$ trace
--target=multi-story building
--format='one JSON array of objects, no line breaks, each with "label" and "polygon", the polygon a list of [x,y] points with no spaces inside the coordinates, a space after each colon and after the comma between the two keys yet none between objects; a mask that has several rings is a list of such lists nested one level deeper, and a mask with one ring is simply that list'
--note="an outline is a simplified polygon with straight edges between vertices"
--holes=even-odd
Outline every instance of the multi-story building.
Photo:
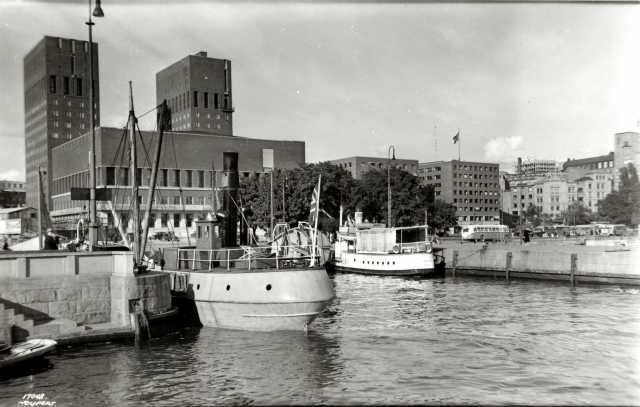
[{"label": "multi-story building", "polygon": [[195,131],[221,135],[233,136],[233,126],[232,115],[234,111],[232,103],[231,70],[231,60],[208,58],[207,52],[203,51],[194,55],[190,55],[162,70],[156,74],[156,97],[158,106],[163,100],[167,100],[172,116],[172,129],[182,131]]},{"label": "multi-story building", "polygon": [[25,192],[25,185],[23,181],[7,180],[0,180],[0,191],[19,192]]},{"label": "multi-story building", "polygon": [[565,175],[561,174],[548,174],[548,175],[535,178],[528,178],[512,179],[508,184],[508,188],[502,192],[503,200],[503,211],[515,215],[520,216],[526,211],[529,206],[535,206],[544,214],[550,215],[553,218],[558,218],[570,203],[569,192],[571,189]]},{"label": "multi-story building", "polygon": [[555,161],[551,160],[526,159],[524,160],[520,157],[518,157],[516,164],[516,175],[521,175],[528,176],[533,175],[537,176],[557,172],[557,165]]},{"label": "multi-story building", "polygon": [[[27,206],[38,207],[38,170],[42,171],[42,189],[44,197],[49,197],[49,186],[51,179],[51,152],[52,148],[80,136],[89,130],[89,45],[87,41],[45,36],[24,58],[24,97],[25,119],[26,196]],[[99,92],[98,45],[93,42],[93,85],[95,97],[95,125],[99,125],[100,120],[99,109],[100,104]]]},{"label": "multi-story building", "polygon": [[419,174],[425,185],[433,185],[435,192],[435,198],[453,204],[456,208],[456,213],[459,224],[480,223],[498,223],[500,214],[500,197],[499,164],[453,160],[451,161],[439,161],[419,164]]},{"label": "multi-story building", "polygon": [[[305,164],[305,143],[297,141],[282,141],[211,135],[198,132],[165,132],[157,179],[157,191],[151,215],[151,232],[175,230],[177,235],[183,235],[186,227],[191,227],[194,219],[205,217],[212,212],[212,185],[221,185],[224,152],[238,152],[238,165],[240,177],[261,176],[265,175],[264,150],[273,151],[273,168],[290,169],[297,168]],[[111,202],[97,202],[100,219],[114,225],[110,204],[115,209],[124,224],[133,230],[130,223],[131,193],[128,158],[130,146],[122,144],[122,129],[102,127],[96,129],[96,167],[97,187],[111,190]],[[89,134],[55,147],[52,152],[52,219],[59,221],[76,222],[87,215],[88,202],[71,200],[71,187],[89,187],[89,175],[85,158],[89,149]],[[154,132],[142,131],[142,144],[151,150],[138,149],[138,159],[139,167],[137,175],[140,186],[141,208],[145,209],[151,171],[151,164],[148,158],[153,155],[153,142],[158,138]],[[218,200],[217,208],[221,207]]]},{"label": "multi-story building", "polygon": [[410,173],[413,175],[417,175],[418,171],[418,160],[402,159],[393,159],[373,157],[358,156],[354,156],[340,159],[332,160],[330,162],[350,172],[354,179],[360,179],[364,173],[373,170],[386,171],[389,166],[393,168],[398,168]]},{"label": "multi-story building", "polygon": [[594,212],[598,211],[598,202],[613,190],[613,173],[595,169],[576,179],[572,180],[567,173],[551,174],[534,178],[519,178],[511,179],[506,189],[502,193],[503,199],[502,210],[513,215],[522,215],[530,205],[536,206],[542,214],[549,215],[552,219],[561,220],[562,213],[573,203],[577,202]]},{"label": "multi-story building", "polygon": [[596,172],[611,173],[613,176],[614,166],[614,153],[610,152],[609,154],[600,156],[590,157],[582,159],[568,159],[562,166],[562,172],[567,174],[569,180],[575,180]]},{"label": "multi-story building", "polygon": [[637,172],[640,172],[640,133],[636,132],[624,132],[615,134],[614,166],[615,170],[615,185],[617,190],[619,183],[620,169],[628,164],[633,164]]},{"label": "multi-story building", "polygon": [[[223,153],[237,153],[240,177],[261,176],[271,167],[278,169],[293,169],[305,164],[305,142],[256,139],[232,136],[230,61],[208,58],[201,53],[195,56],[189,56],[157,74],[157,101],[167,100],[172,113],[172,131],[165,132],[157,179],[157,191],[149,219],[151,233],[158,231],[173,231],[178,235],[183,235],[194,226],[193,220],[207,216],[214,209],[213,186],[222,184]],[[97,188],[105,188],[111,192],[111,202],[97,201],[98,216],[102,223],[115,225],[114,213],[122,224],[133,230],[130,212],[132,205],[129,168],[129,146],[122,129],[99,127],[96,131],[96,168]],[[51,193],[52,205],[51,217],[58,222],[70,224],[87,216],[88,201],[71,200],[71,188],[89,188],[89,173],[86,160],[89,151],[90,135],[85,134],[52,149]],[[145,209],[151,173],[151,158],[155,147],[153,143],[157,138],[154,132],[142,131],[137,151],[138,168],[136,174],[140,190],[141,209]],[[221,208],[222,197],[218,195],[215,208]]]}]

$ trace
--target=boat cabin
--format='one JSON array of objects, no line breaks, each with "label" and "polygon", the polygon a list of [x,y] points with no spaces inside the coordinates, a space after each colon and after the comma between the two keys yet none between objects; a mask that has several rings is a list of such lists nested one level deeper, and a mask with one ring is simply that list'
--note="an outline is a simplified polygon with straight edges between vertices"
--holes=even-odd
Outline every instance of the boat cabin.
[{"label": "boat cabin", "polygon": [[359,253],[409,253],[430,252],[431,248],[429,240],[426,226],[413,226],[411,227],[379,228],[357,229],[352,233],[342,234],[339,237],[340,240],[336,246],[336,252]]}]

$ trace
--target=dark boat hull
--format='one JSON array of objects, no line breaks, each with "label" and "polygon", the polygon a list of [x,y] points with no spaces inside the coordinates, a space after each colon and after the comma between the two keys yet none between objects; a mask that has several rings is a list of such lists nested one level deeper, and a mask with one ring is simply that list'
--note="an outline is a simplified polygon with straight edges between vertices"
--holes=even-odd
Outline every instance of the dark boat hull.
[{"label": "dark boat hull", "polygon": [[351,273],[367,275],[386,276],[411,276],[434,277],[444,276],[444,272],[445,270],[444,265],[437,264],[434,268],[424,269],[389,270],[376,270],[357,268],[345,267],[337,265],[333,263],[327,263],[327,270],[336,273]]}]

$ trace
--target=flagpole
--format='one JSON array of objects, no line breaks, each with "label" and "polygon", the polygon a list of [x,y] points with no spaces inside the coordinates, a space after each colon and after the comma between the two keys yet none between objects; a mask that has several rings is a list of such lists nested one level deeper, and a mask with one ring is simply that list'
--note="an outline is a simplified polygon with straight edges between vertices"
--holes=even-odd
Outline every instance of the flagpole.
[{"label": "flagpole", "polygon": [[459,155],[458,160],[461,161],[461,152],[460,154],[461,146],[460,129],[458,131],[458,151]]},{"label": "flagpole", "polygon": [[434,147],[436,156],[435,158],[437,161],[437,126],[434,122],[433,134],[434,142]]}]

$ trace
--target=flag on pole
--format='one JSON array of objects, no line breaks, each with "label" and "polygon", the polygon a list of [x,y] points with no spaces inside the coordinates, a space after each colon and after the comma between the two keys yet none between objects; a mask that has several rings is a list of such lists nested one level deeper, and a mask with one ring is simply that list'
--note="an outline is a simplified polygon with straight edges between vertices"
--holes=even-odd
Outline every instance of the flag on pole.
[{"label": "flag on pole", "polygon": [[453,138],[453,143],[456,144],[459,140],[459,135],[460,133],[459,130]]},{"label": "flag on pole", "polygon": [[320,179],[319,177],[318,183],[314,189],[312,194],[311,207],[310,209],[311,221],[314,225],[316,223],[319,211],[320,188]]},{"label": "flag on pole", "polygon": [[319,204],[320,196],[321,178],[321,174],[320,174],[317,185],[314,189],[312,196],[311,206],[310,211],[311,219],[314,225],[312,240],[311,252],[310,267],[314,267],[316,264],[317,242],[317,227],[319,215]]}]

